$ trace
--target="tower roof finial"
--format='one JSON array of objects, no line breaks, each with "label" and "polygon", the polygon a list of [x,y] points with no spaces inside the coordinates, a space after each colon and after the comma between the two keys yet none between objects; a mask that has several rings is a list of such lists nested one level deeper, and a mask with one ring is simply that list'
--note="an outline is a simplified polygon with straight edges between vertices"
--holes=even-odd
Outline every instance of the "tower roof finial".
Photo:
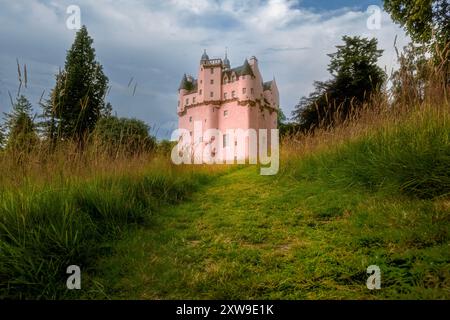
[{"label": "tower roof finial", "polygon": [[227,56],[228,47],[225,47],[225,57],[223,61],[224,68],[226,69],[230,69],[230,62]]}]

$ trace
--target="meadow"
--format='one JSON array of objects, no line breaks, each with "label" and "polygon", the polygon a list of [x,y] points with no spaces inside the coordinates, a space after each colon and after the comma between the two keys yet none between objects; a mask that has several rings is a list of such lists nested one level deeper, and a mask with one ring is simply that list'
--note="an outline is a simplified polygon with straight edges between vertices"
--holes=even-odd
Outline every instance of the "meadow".
[{"label": "meadow", "polygon": [[[0,296],[4,298],[41,299],[93,298],[98,299],[206,299],[400,299],[448,299],[450,295],[450,171],[450,122],[448,101],[437,104],[424,103],[405,110],[368,109],[358,116],[358,121],[348,121],[334,128],[325,128],[310,134],[297,134],[284,139],[281,151],[281,172],[274,176],[260,176],[257,166],[174,166],[166,155],[156,153],[110,158],[96,149],[77,154],[76,147],[68,145],[52,153],[40,150],[19,157],[1,153],[0,226]],[[66,267],[73,264],[80,266],[82,271],[82,290],[66,290]],[[366,287],[366,267],[378,264],[382,273],[382,290],[369,291]]]}]

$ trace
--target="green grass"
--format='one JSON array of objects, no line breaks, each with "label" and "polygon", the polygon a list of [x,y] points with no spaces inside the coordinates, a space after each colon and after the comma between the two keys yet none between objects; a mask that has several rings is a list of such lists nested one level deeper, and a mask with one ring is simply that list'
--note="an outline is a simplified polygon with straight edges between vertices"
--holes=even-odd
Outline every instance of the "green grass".
[{"label": "green grass", "polygon": [[[450,280],[449,215],[445,208],[436,205],[433,201],[375,194],[349,189],[333,188],[324,181],[297,180],[288,176],[260,177],[254,168],[246,168],[219,178],[196,193],[190,201],[165,210],[155,217],[151,228],[142,229],[119,242],[114,256],[103,259],[97,267],[103,273],[95,280],[103,285],[104,292],[91,295],[98,298],[175,299],[309,299],[450,298]],[[366,268],[373,263],[381,267],[382,273],[382,291],[369,291],[366,287]]]},{"label": "green grass", "polygon": [[[442,113],[436,108],[436,112],[412,113],[410,117],[386,125],[342,144],[296,159],[283,159],[281,173],[275,176],[261,176],[257,167],[237,167],[233,170],[208,173],[165,166],[141,174],[99,177],[85,180],[70,179],[66,182],[39,187],[31,183],[14,191],[6,189],[0,192],[0,297],[12,298],[187,299],[450,299],[450,154],[448,110]],[[65,290],[67,265],[78,264],[82,270],[82,291]],[[381,290],[369,291],[366,286],[366,268],[377,264],[381,269]]]},{"label": "green grass", "polygon": [[417,110],[408,115],[408,117],[373,130],[353,141],[349,141],[335,148],[331,148],[327,151],[312,155],[297,165],[294,170],[299,178],[315,178],[319,177],[341,186],[355,186],[362,187],[370,191],[376,191],[380,190],[390,194],[400,192],[413,197],[427,198],[450,196],[450,122],[448,109],[443,111],[439,108],[421,110]]},{"label": "green grass", "polygon": [[17,298],[48,298],[77,297],[78,293],[69,291],[65,288],[66,268],[73,264],[80,266],[87,274],[94,272],[93,266],[98,257],[110,253],[114,241],[121,238],[125,232],[138,225],[146,225],[150,220],[163,206],[179,202],[212,177],[200,172],[194,173],[172,170],[168,166],[137,176],[129,176],[100,177],[82,181],[71,178],[60,184],[40,187],[31,184],[14,191],[3,191],[0,196],[0,297]]},{"label": "green grass", "polygon": [[[132,233],[117,245],[115,255],[100,260],[96,270],[101,270],[94,281],[102,286],[101,292],[86,293],[86,297],[107,298],[168,299],[443,299],[450,299],[450,224],[449,181],[450,153],[448,113],[431,112],[427,115],[417,113],[393,125],[380,128],[337,147],[282,164],[283,172],[277,176],[261,177],[253,166],[225,175],[204,186],[188,201],[176,206],[169,206],[154,217],[152,226]],[[367,266],[375,264],[382,269],[382,290],[371,291],[366,288]]]}]

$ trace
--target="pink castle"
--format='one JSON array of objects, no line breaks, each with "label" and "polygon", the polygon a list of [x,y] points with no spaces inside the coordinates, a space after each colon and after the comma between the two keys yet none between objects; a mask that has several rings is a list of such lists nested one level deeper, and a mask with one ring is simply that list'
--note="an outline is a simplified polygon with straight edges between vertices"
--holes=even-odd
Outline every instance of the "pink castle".
[{"label": "pink castle", "polygon": [[[197,80],[185,74],[182,79],[179,89],[178,107],[177,111],[179,118],[179,129],[184,129],[189,131],[191,137],[195,136],[194,130],[199,130],[193,125],[201,123],[202,134],[209,129],[218,129],[222,134],[218,148],[226,148],[239,142],[231,140],[226,130],[243,129],[241,130],[255,129],[258,133],[260,129],[277,129],[277,116],[279,108],[279,94],[275,80],[264,82],[258,67],[258,60],[254,57],[244,61],[242,66],[231,68],[226,52],[224,59],[210,59],[205,51],[201,57]],[[206,145],[212,141],[205,141],[201,136],[190,141],[195,144]],[[235,155],[239,158],[248,158],[248,136],[247,138],[244,154]],[[212,157],[218,151],[215,147],[212,151]]]}]

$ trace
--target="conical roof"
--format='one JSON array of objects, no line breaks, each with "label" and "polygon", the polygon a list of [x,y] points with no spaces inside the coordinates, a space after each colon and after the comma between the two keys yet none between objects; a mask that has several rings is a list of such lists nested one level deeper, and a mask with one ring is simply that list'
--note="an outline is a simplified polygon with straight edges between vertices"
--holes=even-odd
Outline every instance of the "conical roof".
[{"label": "conical roof", "polygon": [[226,69],[230,69],[230,62],[227,56],[227,52],[225,52],[225,57],[223,61],[224,68]]},{"label": "conical roof", "polygon": [[209,60],[209,57],[206,52],[206,50],[205,48],[203,55],[202,53],[201,61],[204,61]]},{"label": "conical roof", "polygon": [[250,75],[254,76],[253,71],[247,59],[245,59],[244,63],[241,67],[240,73],[241,77],[243,75]]},{"label": "conical roof", "polygon": [[186,74],[184,74],[181,81],[179,88],[179,90],[184,89],[186,89],[187,91],[189,84],[189,82],[188,82]]}]

